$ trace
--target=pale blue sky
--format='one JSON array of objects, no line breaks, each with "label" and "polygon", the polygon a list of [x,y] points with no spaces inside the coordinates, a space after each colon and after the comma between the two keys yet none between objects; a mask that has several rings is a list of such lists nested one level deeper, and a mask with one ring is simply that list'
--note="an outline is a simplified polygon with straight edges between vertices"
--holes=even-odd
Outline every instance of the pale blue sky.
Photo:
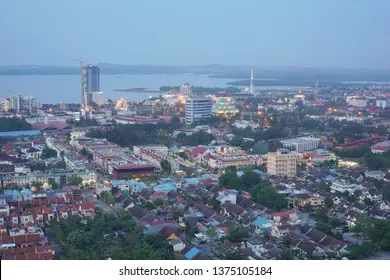
[{"label": "pale blue sky", "polygon": [[82,56],[92,63],[153,64],[168,65],[211,64],[278,66],[353,67],[390,67],[390,1],[386,0],[215,0],[13,0],[0,0],[0,65],[32,64],[69,65],[77,63],[75,59]]}]

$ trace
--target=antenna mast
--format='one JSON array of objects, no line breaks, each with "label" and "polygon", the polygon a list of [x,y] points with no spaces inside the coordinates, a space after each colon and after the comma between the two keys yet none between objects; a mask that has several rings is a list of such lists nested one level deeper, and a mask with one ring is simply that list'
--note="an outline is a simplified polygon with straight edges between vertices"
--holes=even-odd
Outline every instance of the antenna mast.
[{"label": "antenna mast", "polygon": [[250,84],[249,93],[252,94],[254,94],[254,75],[253,68],[251,69]]}]

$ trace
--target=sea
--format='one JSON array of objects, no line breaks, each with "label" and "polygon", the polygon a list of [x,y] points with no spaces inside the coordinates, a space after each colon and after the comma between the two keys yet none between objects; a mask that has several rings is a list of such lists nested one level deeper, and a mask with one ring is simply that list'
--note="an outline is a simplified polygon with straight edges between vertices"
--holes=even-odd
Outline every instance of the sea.
[{"label": "sea", "polygon": [[[79,75],[0,75],[0,98],[4,98],[16,95],[26,96],[30,95],[34,97],[42,104],[69,103],[79,103],[81,98],[81,83]],[[113,91],[117,89],[144,88],[152,90],[158,90],[162,86],[179,86],[187,81],[192,86],[209,87],[217,87],[224,88],[229,86],[228,83],[237,79],[212,78],[208,75],[180,74],[147,74],[137,75],[130,74],[126,75],[100,75],[100,86],[106,100],[109,99],[115,100],[122,97],[131,100],[138,101],[157,96],[161,93],[133,92],[123,92]],[[295,91],[306,87],[269,86],[255,87],[255,89],[290,89]]]},{"label": "sea", "polygon": [[[81,83],[79,75],[0,75],[0,98],[4,98],[19,94],[25,96],[30,95],[36,98],[38,102],[43,104],[50,103],[79,103],[81,98]],[[155,74],[135,75],[100,75],[100,87],[104,94],[105,99],[117,99],[121,97],[131,100],[143,100],[151,96],[154,97],[159,95],[159,93],[133,92],[121,92],[113,91],[116,89],[142,88],[153,90],[158,90],[162,86],[179,86],[185,82],[195,86],[210,87],[227,87],[229,82],[234,80],[228,79],[211,78],[207,75],[180,74],[176,75]]]}]

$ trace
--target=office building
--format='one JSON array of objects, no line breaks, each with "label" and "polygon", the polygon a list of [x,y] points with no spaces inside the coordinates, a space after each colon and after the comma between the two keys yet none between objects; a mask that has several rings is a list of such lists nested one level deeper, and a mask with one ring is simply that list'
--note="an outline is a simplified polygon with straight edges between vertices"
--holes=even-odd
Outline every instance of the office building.
[{"label": "office building", "polygon": [[103,105],[105,104],[104,97],[104,93],[99,91],[100,92],[90,92],[88,93],[89,99],[89,104],[95,103],[99,106]]},{"label": "office building", "polygon": [[377,100],[376,101],[376,107],[378,107],[382,109],[389,108],[390,106],[390,100],[383,99],[379,99]]},{"label": "office building", "polygon": [[21,110],[25,112],[31,113],[38,107],[38,103],[37,103],[35,98],[31,96],[21,97]]},{"label": "office building", "polygon": [[187,83],[183,83],[185,84],[181,85],[180,90],[180,94],[187,95],[191,95],[192,93],[192,86],[191,86]]},{"label": "office building", "polygon": [[356,107],[366,107],[368,103],[368,99],[364,97],[357,96],[353,96],[351,97],[347,97],[346,102],[347,100],[348,105]]},{"label": "office building", "polygon": [[296,151],[306,151],[313,150],[318,148],[320,142],[320,138],[315,138],[312,136],[308,137],[302,137],[290,139],[288,139],[281,141],[282,145],[286,148],[288,148],[292,149]]},{"label": "office building", "polygon": [[88,65],[86,71],[86,90],[88,93],[95,92],[100,92],[100,71],[99,67],[92,65]]},{"label": "office building", "polygon": [[269,152],[267,158],[267,173],[271,175],[294,177],[296,176],[297,156],[295,152],[291,152],[285,149],[280,149],[275,152]]},{"label": "office building", "polygon": [[21,103],[22,96],[20,95],[16,95],[18,96],[14,96],[10,97],[10,101],[11,109],[12,109],[16,112],[20,112],[21,110],[21,105],[22,101]]},{"label": "office building", "polygon": [[188,126],[194,123],[198,123],[204,120],[206,120],[210,118],[212,113],[212,101],[210,98],[198,97],[191,97],[186,100],[185,113],[185,122]]},{"label": "office building", "polygon": [[8,112],[11,108],[11,104],[9,100],[7,99],[0,99],[0,112]]}]

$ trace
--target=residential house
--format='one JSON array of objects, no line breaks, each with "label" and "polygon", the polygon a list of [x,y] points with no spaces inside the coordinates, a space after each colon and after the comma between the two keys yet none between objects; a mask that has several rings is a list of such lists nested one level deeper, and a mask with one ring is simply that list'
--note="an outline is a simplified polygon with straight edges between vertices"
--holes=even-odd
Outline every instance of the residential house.
[{"label": "residential house", "polygon": [[227,202],[224,204],[223,213],[224,215],[229,217],[238,218],[242,218],[242,217],[246,212],[246,210],[240,206],[236,204],[232,204],[231,202]]},{"label": "residential house", "polygon": [[272,230],[273,223],[269,220],[266,218],[258,216],[256,219],[251,222],[251,226],[255,227],[254,228],[254,231],[259,234],[267,232],[271,232]]},{"label": "residential house", "polygon": [[168,242],[171,246],[172,245],[174,252],[179,252],[183,250],[186,246],[184,242],[179,238],[176,238],[171,240]]},{"label": "residential house", "polygon": [[316,243],[304,240],[299,240],[294,243],[293,244],[293,249],[303,256],[308,257],[314,256],[315,257],[325,257],[327,254],[325,250],[324,250],[319,246]]},{"label": "residential house", "polygon": [[271,215],[272,217],[275,222],[288,221],[295,222],[299,219],[298,218],[297,214],[293,211],[287,211],[283,212],[279,212],[273,213]]}]

